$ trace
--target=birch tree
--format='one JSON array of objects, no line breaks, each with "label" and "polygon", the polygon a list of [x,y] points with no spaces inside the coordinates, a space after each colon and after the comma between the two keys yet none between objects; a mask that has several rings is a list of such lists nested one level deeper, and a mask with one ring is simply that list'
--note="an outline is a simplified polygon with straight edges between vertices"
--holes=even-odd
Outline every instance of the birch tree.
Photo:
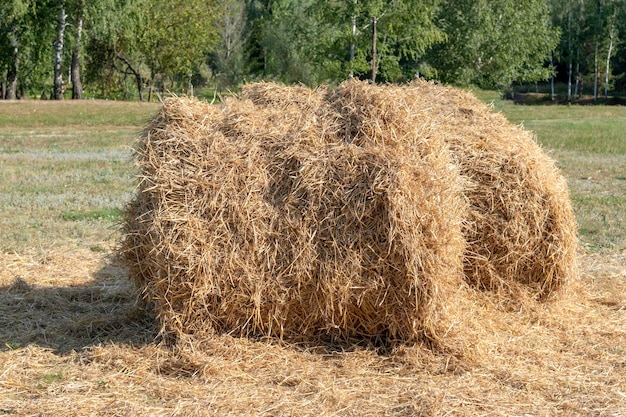
[{"label": "birch tree", "polygon": [[81,61],[82,49],[83,29],[85,16],[86,6],[85,0],[77,0],[73,12],[75,32],[74,45],[72,52],[71,63],[71,70],[70,70],[72,86],[72,99],[83,99],[83,90],[81,76]]},{"label": "birch tree", "polygon": [[604,95],[608,97],[608,92],[611,80],[611,62],[619,37],[619,25],[623,11],[624,5],[622,0],[594,0],[592,1],[587,1],[585,12],[587,16],[586,25],[587,29],[585,35],[587,42],[587,51],[588,59],[593,62],[593,99],[596,103],[601,92],[601,82],[604,81]]},{"label": "birch tree", "polygon": [[61,100],[64,98],[64,94],[65,88],[63,78],[63,59],[65,40],[65,33],[67,16],[65,6],[65,0],[57,0],[56,31],[57,35],[54,43],[53,60],[53,88],[52,99]]},{"label": "birch tree", "polygon": [[605,98],[608,98],[609,82],[610,71],[611,67],[610,65],[614,46],[617,39],[616,17],[616,13],[613,13],[609,18],[607,23],[608,39],[608,48],[606,59],[605,73],[604,94]]},{"label": "birch tree", "polygon": [[21,58],[20,45],[20,40],[22,33],[26,30],[25,19],[30,6],[30,0],[4,0],[0,5],[0,15],[2,18],[0,21],[0,67],[6,74],[2,81],[2,93],[0,98],[9,99],[15,99],[18,95],[18,82],[20,74],[20,62]]},{"label": "birch tree", "polygon": [[214,58],[215,68],[225,84],[234,85],[245,74],[245,54],[244,47],[251,34],[251,30],[247,23],[246,3],[242,0],[226,0],[223,4],[223,14],[219,26],[219,42],[216,46],[214,54]]}]

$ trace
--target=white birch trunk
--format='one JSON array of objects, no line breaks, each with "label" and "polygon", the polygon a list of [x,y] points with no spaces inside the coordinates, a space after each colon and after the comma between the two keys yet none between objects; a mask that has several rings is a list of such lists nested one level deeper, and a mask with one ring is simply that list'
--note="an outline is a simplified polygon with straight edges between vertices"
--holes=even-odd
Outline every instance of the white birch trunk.
[{"label": "white birch trunk", "polygon": [[[355,57],[355,48],[356,26],[356,17],[354,14],[352,17],[352,37],[350,46],[350,50],[349,61],[351,65],[353,64]],[[351,68],[349,73],[349,77],[353,79],[354,73],[354,72],[352,68]]]},{"label": "white birch trunk", "polygon": [[84,16],[84,0],[79,4],[79,8],[77,12],[77,27],[76,42],[74,50],[72,54],[71,70],[72,92],[72,99],[82,99],[83,95],[80,68],[80,63],[81,45]]},{"label": "white birch trunk", "polygon": [[555,99],[555,87],[554,64],[554,60],[553,58],[554,54],[552,50],[551,52],[550,58],[551,76],[550,84],[551,88],[551,100],[554,101]]},{"label": "white birch trunk", "polygon": [[612,25],[611,26],[609,30],[609,39],[610,39],[608,51],[606,64],[605,81],[605,93],[604,91],[605,98],[608,98],[609,77],[610,71],[610,61],[612,54],[613,45],[614,37],[614,29]]},{"label": "white birch trunk", "polygon": [[59,0],[60,9],[57,18],[57,37],[54,43],[54,68],[53,91],[52,99],[61,100],[63,99],[64,88],[62,66],[64,43],[64,35],[66,23],[65,2],[64,0]]},{"label": "white birch trunk", "polygon": [[9,66],[7,74],[7,84],[4,99],[17,99],[17,89],[19,69],[19,46],[17,34],[17,28],[13,25],[9,36],[10,40],[12,64]]},{"label": "white birch trunk", "polygon": [[599,42],[597,40],[595,44],[594,61],[594,103],[598,102],[597,101],[598,95],[598,70],[599,72],[598,65],[598,46]]},{"label": "white birch trunk", "polygon": [[572,81],[573,59],[572,36],[571,34],[572,30],[571,24],[572,18],[570,11],[568,14],[568,71],[567,94],[567,102],[570,103],[572,102]]}]

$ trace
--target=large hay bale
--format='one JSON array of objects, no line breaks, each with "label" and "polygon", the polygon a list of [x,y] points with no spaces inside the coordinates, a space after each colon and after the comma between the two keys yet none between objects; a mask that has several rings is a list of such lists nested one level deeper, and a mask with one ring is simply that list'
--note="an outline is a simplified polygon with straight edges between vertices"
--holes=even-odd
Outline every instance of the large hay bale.
[{"label": "large hay bale", "polygon": [[552,161],[534,141],[530,133],[511,124],[468,93],[420,81],[404,86],[378,86],[351,80],[330,91],[263,83],[247,86],[241,95],[216,107],[193,99],[169,98],[140,140],[136,156],[142,173],[139,192],[127,210],[123,251],[138,287],[154,305],[163,330],[173,335],[192,334],[200,337],[217,331],[240,335],[275,336],[292,340],[430,341],[443,346],[463,349],[472,332],[482,332],[471,318],[479,303],[465,283],[511,297],[546,299],[576,274],[576,225],[565,182]]},{"label": "large hay bale", "polygon": [[215,331],[242,335],[275,336],[298,340],[317,340],[329,337],[336,340],[433,341],[452,334],[456,320],[448,310],[463,286],[462,257],[465,245],[460,226],[467,206],[461,192],[460,177],[444,140],[431,131],[440,127],[423,125],[423,114],[415,114],[402,89],[377,89],[375,96],[354,97],[346,101],[320,90],[259,84],[245,88],[241,98],[229,99],[219,107],[184,98],[170,98],[142,136],[136,155],[142,172],[139,191],[127,211],[123,249],[132,277],[154,307],[165,333],[205,335]]}]

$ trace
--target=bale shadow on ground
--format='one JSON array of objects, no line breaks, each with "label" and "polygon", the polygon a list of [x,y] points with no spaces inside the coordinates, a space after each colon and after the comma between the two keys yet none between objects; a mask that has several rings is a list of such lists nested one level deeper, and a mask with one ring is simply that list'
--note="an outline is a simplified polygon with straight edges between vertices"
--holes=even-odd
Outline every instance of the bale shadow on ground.
[{"label": "bale shadow on ground", "polygon": [[60,354],[83,350],[90,346],[109,343],[129,344],[139,346],[151,343],[156,335],[154,319],[149,312],[137,305],[133,283],[127,278],[126,270],[119,265],[119,261],[113,258],[108,258],[91,276],[92,280],[56,286],[52,285],[41,286],[33,283],[33,279],[25,279],[19,275],[14,275],[13,281],[9,285],[5,279],[0,288],[0,350],[14,349],[33,344],[50,349]]}]

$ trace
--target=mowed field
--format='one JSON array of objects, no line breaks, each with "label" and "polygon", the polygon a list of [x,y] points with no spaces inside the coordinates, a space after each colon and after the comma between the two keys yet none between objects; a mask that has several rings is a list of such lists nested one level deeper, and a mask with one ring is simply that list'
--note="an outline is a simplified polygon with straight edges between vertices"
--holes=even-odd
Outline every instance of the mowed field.
[{"label": "mowed field", "polygon": [[181,341],[174,347],[159,342],[151,314],[136,306],[133,287],[115,255],[121,210],[134,192],[137,173],[132,161],[132,145],[150,116],[157,111],[160,105],[101,101],[63,102],[0,102],[0,416],[198,416],[203,415],[290,416],[626,416],[626,130],[626,107],[520,106],[499,100],[495,93],[479,92],[480,99],[494,102],[494,109],[535,132],[538,140],[566,175],[579,224],[581,277],[559,299],[540,305],[512,311],[487,298],[480,318],[490,330],[477,353],[462,358],[416,346],[397,349],[391,352],[360,348],[345,351],[288,345],[266,340],[243,340],[224,335],[208,341]]}]

